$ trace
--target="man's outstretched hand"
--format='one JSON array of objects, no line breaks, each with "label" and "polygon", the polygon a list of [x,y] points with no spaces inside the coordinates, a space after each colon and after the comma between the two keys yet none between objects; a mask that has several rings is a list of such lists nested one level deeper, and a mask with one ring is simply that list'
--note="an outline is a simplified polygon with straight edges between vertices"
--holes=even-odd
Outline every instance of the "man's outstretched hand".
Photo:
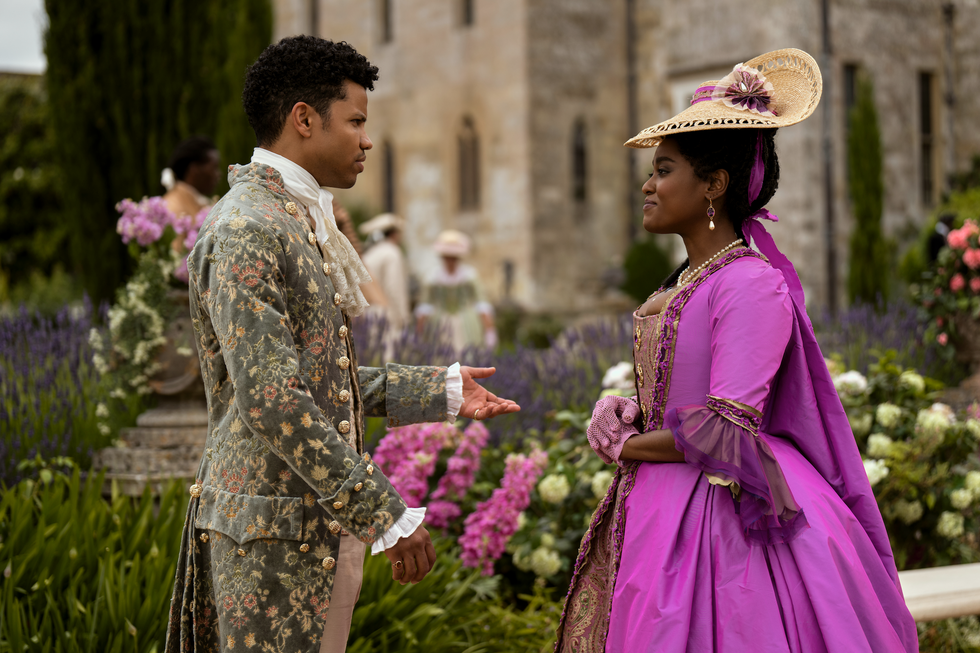
[{"label": "man's outstretched hand", "polygon": [[458,416],[471,419],[484,420],[500,415],[520,411],[520,406],[511,400],[499,398],[477,383],[474,379],[491,377],[495,372],[495,368],[475,368],[461,365],[460,369],[463,385],[462,391],[463,401],[459,411]]},{"label": "man's outstretched hand", "polygon": [[384,551],[392,565],[392,579],[404,585],[408,583],[418,583],[426,576],[435,564],[436,556],[429,534],[424,527],[420,526],[409,536],[400,538],[394,546]]}]

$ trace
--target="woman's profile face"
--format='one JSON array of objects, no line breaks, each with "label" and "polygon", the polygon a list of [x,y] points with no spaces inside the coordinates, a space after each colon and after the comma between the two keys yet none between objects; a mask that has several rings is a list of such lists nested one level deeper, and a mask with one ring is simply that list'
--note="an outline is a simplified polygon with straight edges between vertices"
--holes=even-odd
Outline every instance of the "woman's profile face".
[{"label": "woman's profile face", "polygon": [[683,235],[699,220],[707,224],[708,220],[706,213],[707,202],[706,197],[709,182],[696,177],[692,166],[682,154],[674,141],[668,137],[657,148],[653,162],[654,172],[642,188],[646,196],[643,208],[643,227],[647,232],[661,234],[675,233]]}]

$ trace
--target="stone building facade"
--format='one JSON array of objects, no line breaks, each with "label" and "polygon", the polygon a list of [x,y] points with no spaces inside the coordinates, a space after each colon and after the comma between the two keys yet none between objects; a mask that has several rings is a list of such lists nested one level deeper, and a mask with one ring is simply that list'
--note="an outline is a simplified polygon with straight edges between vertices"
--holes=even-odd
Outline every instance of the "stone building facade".
[{"label": "stone building facade", "polygon": [[381,78],[370,97],[368,129],[376,145],[355,188],[338,194],[342,201],[375,211],[394,210],[407,219],[406,243],[413,268],[422,275],[436,260],[427,248],[441,228],[458,228],[474,237],[473,259],[494,301],[514,300],[529,310],[574,315],[622,308],[622,297],[609,289],[609,271],[619,264],[639,228],[640,187],[650,170],[651,150],[629,151],[621,145],[632,134],[681,110],[700,81],[724,77],[734,64],[779,47],[797,47],[812,53],[822,66],[825,87],[822,107],[811,119],[777,136],[782,172],[780,189],[770,208],[783,219],[771,229],[779,245],[796,264],[812,308],[843,301],[851,218],[846,185],[846,111],[859,73],[874,80],[884,150],[886,234],[900,239],[926,220],[950,173],[965,168],[980,149],[980,106],[974,93],[980,81],[980,45],[972,36],[980,25],[979,0],[467,0],[276,0],[276,38],[304,32],[351,43],[381,69]]}]

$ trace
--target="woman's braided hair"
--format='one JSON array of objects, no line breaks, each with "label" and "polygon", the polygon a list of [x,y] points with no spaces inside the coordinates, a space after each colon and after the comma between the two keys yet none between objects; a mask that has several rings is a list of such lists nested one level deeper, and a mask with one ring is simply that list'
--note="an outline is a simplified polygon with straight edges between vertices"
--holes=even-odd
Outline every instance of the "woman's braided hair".
[{"label": "woman's braided hair", "polygon": [[[725,207],[738,237],[743,238],[742,224],[747,217],[765,206],[774,195],[778,186],[779,166],[774,140],[777,129],[723,129],[683,133],[670,136],[682,154],[692,166],[695,174],[700,180],[708,180],[711,174],[719,170],[726,170],[729,174],[729,183],[725,196]],[[763,185],[758,197],[750,204],[748,198],[749,181],[756,154],[756,148],[760,133],[762,138],[762,153],[765,170]],[[690,263],[686,260],[663,282],[663,287],[669,287],[675,284],[680,274]]]}]

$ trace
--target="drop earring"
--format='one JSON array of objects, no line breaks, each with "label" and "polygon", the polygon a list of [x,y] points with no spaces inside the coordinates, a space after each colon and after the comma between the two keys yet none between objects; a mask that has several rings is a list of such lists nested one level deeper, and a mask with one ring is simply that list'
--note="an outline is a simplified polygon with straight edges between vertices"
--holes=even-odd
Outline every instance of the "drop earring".
[{"label": "drop earring", "polygon": [[707,215],[709,218],[709,230],[715,230],[715,225],[713,221],[713,217],[715,216],[715,210],[713,207],[712,199],[709,196],[709,206],[707,210]]}]

